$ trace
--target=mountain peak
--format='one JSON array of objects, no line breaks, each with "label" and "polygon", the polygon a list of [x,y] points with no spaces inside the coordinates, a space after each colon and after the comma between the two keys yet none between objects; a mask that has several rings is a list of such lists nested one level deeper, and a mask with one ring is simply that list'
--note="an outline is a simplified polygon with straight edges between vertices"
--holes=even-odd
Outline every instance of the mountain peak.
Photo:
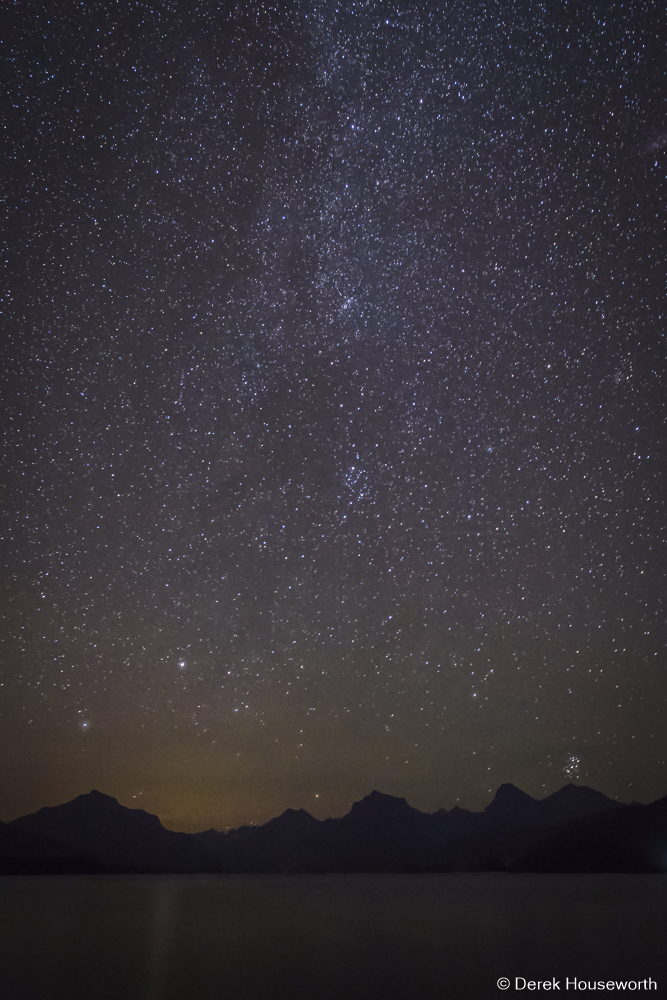
[{"label": "mountain peak", "polygon": [[77,799],[97,804],[103,804],[119,806],[118,800],[116,798],[101,792],[96,789],[92,789],[89,793],[84,793],[78,796]]},{"label": "mountain peak", "polygon": [[120,815],[126,813],[133,813],[137,814],[144,811],[124,806],[114,797],[94,789],[89,792],[80,794],[62,806],[53,808],[61,809],[68,808],[74,813],[109,815]]},{"label": "mountain peak", "polygon": [[492,801],[485,809],[485,813],[495,813],[513,811],[524,811],[535,806],[536,800],[516,786],[511,783],[503,783],[499,787]]},{"label": "mountain peak", "polygon": [[609,798],[602,793],[584,785],[577,785],[569,783],[545,798],[540,804],[542,813],[546,816],[560,815],[566,818],[574,818],[607,810],[618,808],[621,804]]},{"label": "mountain peak", "polygon": [[303,826],[317,824],[318,822],[312,815],[302,808],[298,809],[288,808],[281,815],[270,820],[263,826],[288,826],[292,827],[297,826]]},{"label": "mountain peak", "polygon": [[406,798],[393,796],[386,793],[380,792],[374,789],[359,802],[367,802],[375,804],[379,804],[383,803],[387,805],[391,803],[400,803],[406,805],[408,805]]},{"label": "mountain peak", "polygon": [[614,801],[607,798],[604,794],[584,785],[578,785],[570,782],[559,789],[547,797],[550,799],[558,798],[563,800],[567,799],[571,800],[587,798],[595,798],[601,800]]},{"label": "mountain peak", "polygon": [[390,795],[373,790],[361,800],[354,802],[348,815],[355,816],[363,816],[376,815],[389,816],[417,812],[408,803],[405,798]]}]

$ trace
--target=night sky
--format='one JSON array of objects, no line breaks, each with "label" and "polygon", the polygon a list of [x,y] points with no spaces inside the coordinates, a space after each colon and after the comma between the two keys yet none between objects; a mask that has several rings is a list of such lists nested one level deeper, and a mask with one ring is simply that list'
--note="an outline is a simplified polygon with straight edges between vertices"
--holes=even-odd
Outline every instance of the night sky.
[{"label": "night sky", "polygon": [[538,798],[574,780],[626,801],[650,801],[667,793],[666,430],[667,13],[662,1],[329,2],[221,5],[173,2],[17,4],[4,15],[3,228],[2,337],[2,622],[0,638],[0,818],[7,820],[95,788],[156,814],[173,830],[223,829],[302,807],[320,818],[340,814],[373,789],[405,797],[416,808],[485,807],[500,783],[510,780]]}]

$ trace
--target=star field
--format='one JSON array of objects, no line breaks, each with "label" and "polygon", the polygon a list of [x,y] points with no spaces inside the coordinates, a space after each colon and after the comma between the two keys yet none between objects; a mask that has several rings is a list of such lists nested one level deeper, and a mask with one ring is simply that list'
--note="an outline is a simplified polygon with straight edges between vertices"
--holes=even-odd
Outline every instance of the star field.
[{"label": "star field", "polygon": [[373,789],[407,797],[416,808],[483,807],[503,780],[542,796],[575,779],[622,799],[652,800],[667,792],[665,705],[665,209],[667,205],[667,23],[661,3],[380,3],[271,4],[125,3],[15,6],[1,49],[6,86],[2,341],[4,611],[0,639],[0,744],[6,767],[0,809],[5,820],[94,788],[155,812],[173,829],[223,828],[267,820],[291,805],[325,818]]}]

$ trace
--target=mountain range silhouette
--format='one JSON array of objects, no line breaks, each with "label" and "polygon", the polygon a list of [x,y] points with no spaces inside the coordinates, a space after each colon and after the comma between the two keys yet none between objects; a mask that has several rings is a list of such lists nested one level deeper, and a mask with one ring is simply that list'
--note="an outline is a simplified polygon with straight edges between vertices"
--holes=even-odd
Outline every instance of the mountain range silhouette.
[{"label": "mountain range silhouette", "polygon": [[495,871],[524,872],[663,872],[667,870],[667,796],[649,805],[621,804],[590,788],[571,784],[539,801],[511,784],[502,784],[491,803],[479,814],[457,807],[428,814],[411,807],[405,799],[374,791],[354,804],[346,816],[319,821],[304,810],[290,809],[261,826],[244,826],[225,833],[211,830],[193,835],[166,830],[157,817],[140,809],[125,808],[114,798],[94,790],[60,806],[45,808],[0,826],[0,874],[97,873],[303,873]]}]

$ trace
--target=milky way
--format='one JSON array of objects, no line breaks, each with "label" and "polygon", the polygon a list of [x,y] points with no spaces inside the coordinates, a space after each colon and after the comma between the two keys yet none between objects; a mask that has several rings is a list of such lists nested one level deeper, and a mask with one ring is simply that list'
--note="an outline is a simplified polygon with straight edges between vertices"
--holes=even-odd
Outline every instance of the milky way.
[{"label": "milky way", "polygon": [[406,797],[417,808],[482,807],[502,780],[541,796],[574,779],[626,800],[656,798],[667,791],[665,703],[665,228],[667,149],[666,17],[662,3],[314,3],[301,6],[101,3],[16,6],[5,37],[5,274],[2,299],[4,617],[0,645],[4,820],[97,787],[181,830],[265,820],[290,806],[332,816],[373,788]]}]

